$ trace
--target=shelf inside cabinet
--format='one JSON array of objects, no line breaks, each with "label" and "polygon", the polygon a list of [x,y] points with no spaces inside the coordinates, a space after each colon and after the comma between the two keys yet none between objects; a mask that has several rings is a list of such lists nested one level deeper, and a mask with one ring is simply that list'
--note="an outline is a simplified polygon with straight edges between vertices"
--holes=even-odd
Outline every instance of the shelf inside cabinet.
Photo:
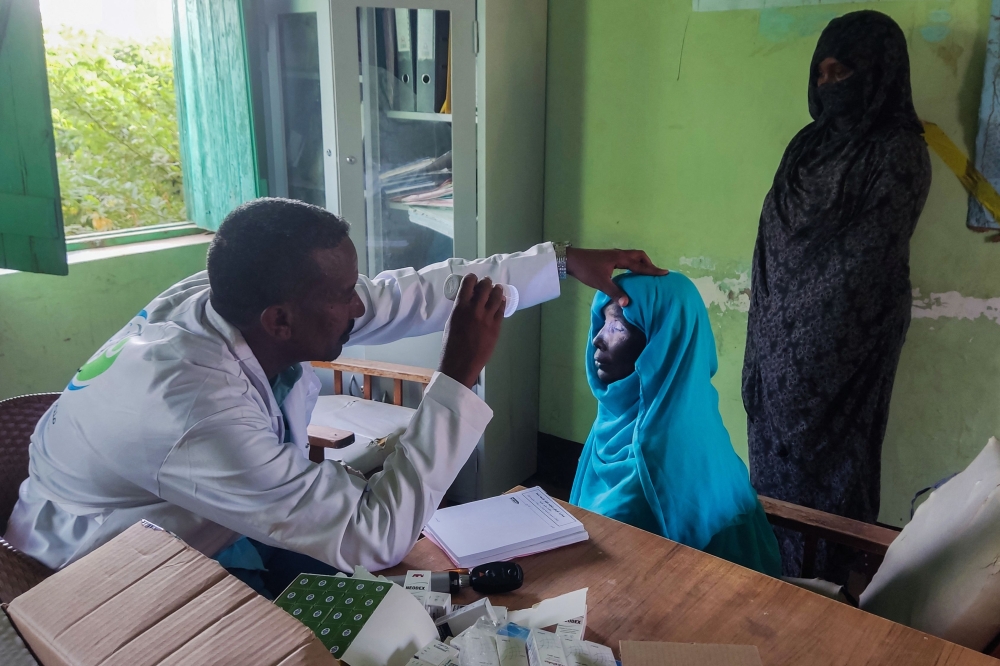
[{"label": "shelf inside cabinet", "polygon": [[401,111],[387,111],[387,118],[398,120],[420,121],[433,122],[445,122],[450,123],[452,120],[452,114],[447,114],[423,112]]}]

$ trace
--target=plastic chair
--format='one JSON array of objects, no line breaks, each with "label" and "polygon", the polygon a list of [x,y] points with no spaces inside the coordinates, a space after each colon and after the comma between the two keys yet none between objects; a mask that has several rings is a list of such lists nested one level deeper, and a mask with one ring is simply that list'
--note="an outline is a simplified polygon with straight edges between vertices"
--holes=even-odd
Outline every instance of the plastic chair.
[{"label": "plastic chair", "polygon": [[[28,474],[30,437],[40,419],[60,395],[56,392],[15,397],[0,402],[0,534],[6,531],[7,522],[17,500],[19,487]],[[18,551],[0,537],[0,602],[7,603],[34,586],[54,572],[32,558]]]}]

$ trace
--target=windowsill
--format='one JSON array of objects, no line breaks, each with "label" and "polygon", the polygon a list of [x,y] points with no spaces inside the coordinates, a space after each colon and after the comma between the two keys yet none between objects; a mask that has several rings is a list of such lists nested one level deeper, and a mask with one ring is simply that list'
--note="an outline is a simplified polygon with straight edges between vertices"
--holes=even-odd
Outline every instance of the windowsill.
[{"label": "windowsill", "polygon": [[203,229],[190,222],[178,222],[111,231],[97,232],[66,237],[67,252],[81,250],[106,247],[173,238],[204,233]]},{"label": "windowsill", "polygon": [[129,244],[99,247],[69,251],[67,255],[67,260],[69,265],[91,262],[110,258],[157,251],[192,245],[209,243],[215,235],[207,231],[199,230],[199,233],[172,238],[127,243]]},{"label": "windowsill", "polygon": [[[197,233],[170,238],[137,242],[133,241],[126,244],[73,250],[67,253],[67,263],[71,265],[78,264],[124,256],[140,254],[165,250],[181,247],[209,243],[215,234],[199,229]],[[21,272],[16,270],[0,269],[0,276]]]}]

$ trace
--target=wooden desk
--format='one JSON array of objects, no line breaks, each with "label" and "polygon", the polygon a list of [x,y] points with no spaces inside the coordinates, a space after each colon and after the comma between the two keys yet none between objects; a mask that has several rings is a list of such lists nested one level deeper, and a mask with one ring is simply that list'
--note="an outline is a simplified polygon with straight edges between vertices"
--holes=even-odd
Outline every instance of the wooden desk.
[{"label": "wooden desk", "polygon": [[[525,572],[525,585],[514,593],[490,596],[493,603],[513,609],[527,608],[540,600],[589,586],[586,638],[611,647],[618,654],[620,640],[646,640],[757,645],[764,666],[892,664],[902,666],[964,666],[969,665],[998,666],[998,660],[900,625],[610,519],[563,504],[586,525],[591,541],[517,560]],[[441,570],[454,566],[432,542],[424,538],[392,573],[405,573],[406,569]],[[468,603],[479,596],[467,590],[454,601]]]}]

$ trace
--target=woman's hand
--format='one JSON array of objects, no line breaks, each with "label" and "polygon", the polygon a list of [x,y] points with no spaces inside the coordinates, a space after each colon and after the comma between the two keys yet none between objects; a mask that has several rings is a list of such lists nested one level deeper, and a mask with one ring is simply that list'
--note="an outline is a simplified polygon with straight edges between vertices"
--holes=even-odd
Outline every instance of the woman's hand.
[{"label": "woman's hand", "polygon": [[669,271],[656,267],[643,250],[591,250],[569,247],[566,250],[566,272],[587,286],[600,290],[614,300],[622,307],[626,307],[629,303],[628,295],[612,280],[614,269],[627,269],[636,274],[658,276],[666,275]]}]

